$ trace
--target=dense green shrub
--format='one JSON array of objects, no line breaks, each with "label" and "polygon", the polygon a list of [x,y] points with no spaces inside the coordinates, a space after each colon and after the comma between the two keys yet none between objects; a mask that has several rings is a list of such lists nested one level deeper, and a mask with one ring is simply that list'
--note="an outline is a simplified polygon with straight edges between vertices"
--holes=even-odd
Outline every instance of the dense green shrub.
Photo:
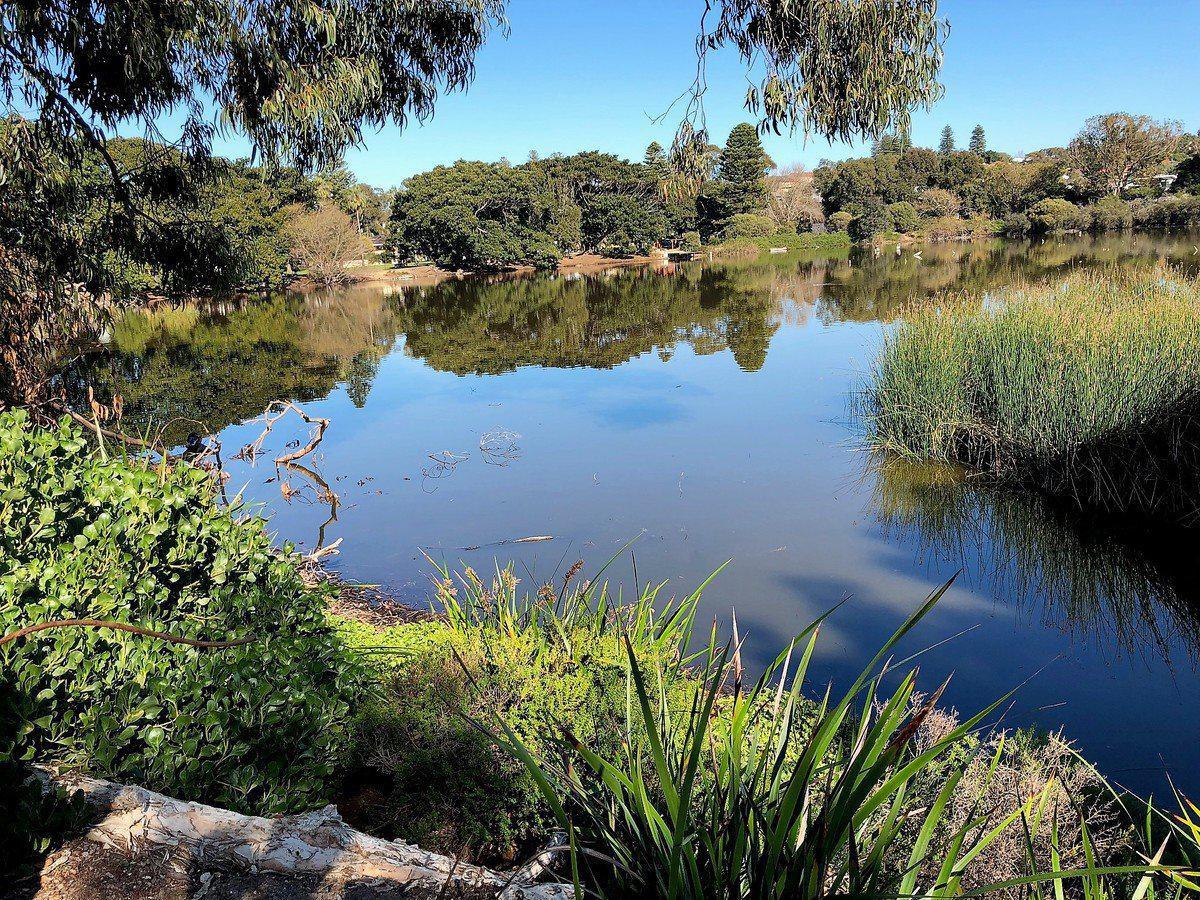
[{"label": "dense green shrub", "polygon": [[1091,217],[1091,230],[1099,232],[1117,231],[1130,229],[1133,224],[1133,214],[1131,205],[1117,196],[1107,196],[1100,199],[1088,209]]},{"label": "dense green shrub", "polygon": [[1028,234],[1031,230],[1032,224],[1028,215],[1024,213],[1013,213],[1004,218],[1002,224],[1002,230],[1005,235],[1014,236],[1022,236]]},{"label": "dense green shrub", "polygon": [[0,885],[7,885],[13,879],[31,874],[36,869],[38,857],[48,851],[56,840],[85,820],[87,809],[80,794],[70,795],[60,790],[44,791],[27,762],[16,760],[19,722],[16,705],[3,699],[13,697],[17,689],[14,674],[0,667]]},{"label": "dense green shrub", "polygon": [[851,239],[856,242],[864,242],[869,241],[877,235],[893,230],[893,223],[887,207],[877,201],[869,203],[863,213],[852,220],[849,225],[848,232]]},{"label": "dense green shrub", "polygon": [[1081,230],[1088,226],[1088,215],[1077,206],[1069,201],[1058,198],[1048,198],[1040,201],[1032,206],[1028,213],[1032,230],[1037,233],[1050,234]]},{"label": "dense green shrub", "polygon": [[888,211],[892,219],[894,230],[903,233],[912,233],[918,231],[921,226],[921,219],[915,207],[907,201],[900,201],[888,205]]},{"label": "dense green shrub", "polygon": [[680,249],[689,250],[699,250],[701,246],[701,238],[699,232],[692,230],[683,233],[680,242]]},{"label": "dense green shrub", "polygon": [[1135,223],[1141,227],[1165,229],[1185,229],[1200,228],[1200,196],[1185,195],[1179,194],[1166,196],[1150,203],[1138,210],[1135,216]]},{"label": "dense green shrub", "polygon": [[53,430],[35,427],[26,413],[12,410],[0,416],[0,632],[64,617],[115,620],[195,639],[253,639],[248,645],[220,650],[191,649],[113,630],[74,628],[42,632],[0,650],[0,667],[12,674],[16,686],[0,700],[16,723],[17,756],[78,765],[98,775],[135,782],[173,795],[255,811],[297,810],[325,800],[328,778],[339,764],[353,701],[359,688],[358,672],[323,619],[323,594],[306,587],[294,563],[273,549],[263,522],[218,505],[212,475],[189,465],[163,466],[94,451],[78,428],[65,422]]},{"label": "dense green shrub", "polygon": [[726,239],[745,237],[755,238],[768,236],[777,230],[771,219],[764,215],[751,213],[739,213],[730,217],[729,223],[724,230],[724,235]]},{"label": "dense green shrub", "polygon": [[853,220],[854,216],[850,211],[843,210],[834,213],[827,218],[827,226],[831,232],[848,232],[850,222]]},{"label": "dense green shrub", "polygon": [[738,237],[723,242],[712,248],[717,255],[731,257],[744,257],[757,256],[763,249],[760,245],[761,239],[746,237]]}]

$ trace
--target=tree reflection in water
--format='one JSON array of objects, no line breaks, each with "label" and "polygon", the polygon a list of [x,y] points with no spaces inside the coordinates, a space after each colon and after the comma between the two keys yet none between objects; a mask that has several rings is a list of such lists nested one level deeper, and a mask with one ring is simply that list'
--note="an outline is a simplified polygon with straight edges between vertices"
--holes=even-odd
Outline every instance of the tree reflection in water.
[{"label": "tree reflection in water", "polygon": [[1042,617],[1043,622],[1104,649],[1113,647],[1128,655],[1155,653],[1169,665],[1185,664],[1193,668],[1200,657],[1200,578],[1195,565],[1195,533],[1182,529],[1151,526],[1143,522],[1091,516],[1039,494],[1006,488],[949,466],[875,458],[869,476],[875,479],[871,508],[888,539],[915,544],[927,561],[963,567],[966,575],[996,595],[1010,598]]}]

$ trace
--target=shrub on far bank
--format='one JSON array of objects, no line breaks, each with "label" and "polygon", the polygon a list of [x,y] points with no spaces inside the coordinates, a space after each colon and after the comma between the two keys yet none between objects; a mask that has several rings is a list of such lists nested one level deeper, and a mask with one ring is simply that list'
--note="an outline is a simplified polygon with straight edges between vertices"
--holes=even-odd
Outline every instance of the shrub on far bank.
[{"label": "shrub on far bank", "polygon": [[1132,205],[1118,197],[1107,196],[1098,200],[1091,206],[1086,209],[1091,217],[1090,227],[1092,231],[1101,232],[1110,232],[1132,229],[1133,221]]},{"label": "shrub on far bank", "polygon": [[854,215],[846,210],[841,210],[834,213],[827,218],[826,224],[829,230],[833,232],[847,232]]},{"label": "shrub on far bank", "polygon": [[1073,203],[1061,198],[1048,198],[1040,201],[1032,206],[1028,212],[1032,232],[1043,234],[1057,234],[1069,231],[1077,231],[1085,229],[1089,225],[1087,214]]},{"label": "shrub on far bank", "polygon": [[863,212],[849,223],[848,232],[851,239],[857,243],[868,242],[876,236],[894,230],[892,218],[887,207],[879,201],[871,201]]},{"label": "shrub on far bank", "polygon": [[324,621],[324,595],[306,586],[294,562],[274,550],[263,522],[218,505],[212,475],[189,465],[159,466],[94,449],[76,425],[37,428],[24,411],[11,411],[0,416],[0,576],[0,632],[50,620],[73,618],[112,620],[196,639],[252,639],[246,646],[215,650],[192,649],[109,629],[75,628],[41,632],[0,649],[0,668],[15,673],[13,689],[0,698],[0,718],[17,724],[8,749],[18,758],[60,762],[102,777],[141,784],[174,796],[260,813],[306,809],[327,801],[331,777],[342,761],[352,704],[359,695],[358,669]]},{"label": "shrub on far bank", "polygon": [[913,205],[907,201],[900,201],[887,205],[888,212],[891,217],[894,230],[901,233],[915,233],[921,228],[921,218]]},{"label": "shrub on far bank", "polygon": [[921,236],[932,241],[940,241],[966,239],[974,239],[995,236],[1001,232],[1002,225],[994,220],[981,216],[966,218],[958,216],[946,216],[923,220],[920,230]]},{"label": "shrub on far bank", "polygon": [[1134,224],[1140,227],[1171,230],[1200,229],[1200,196],[1179,194],[1166,196],[1153,201],[1137,209],[1134,214]]},{"label": "shrub on far bank", "polygon": [[982,297],[966,295],[960,302],[916,307],[885,341],[862,400],[870,440],[879,449],[913,457],[965,464],[1006,480],[1066,497],[1086,508],[1143,514],[1194,525],[1200,515],[1200,313],[1200,281],[1169,270],[1153,273],[1079,273],[1060,284],[1010,289],[998,304],[984,305]]},{"label": "shrub on far bank", "polygon": [[1016,237],[1021,237],[1026,235],[1031,231],[1032,225],[1029,216],[1025,213],[1013,213],[1003,219],[1001,226],[1002,233],[1007,236]]},{"label": "shrub on far bank", "polygon": [[922,191],[916,198],[915,207],[921,214],[932,218],[958,216],[961,210],[962,203],[959,197],[950,191],[942,188],[929,188]]},{"label": "shrub on far bank", "polygon": [[740,213],[732,216],[723,233],[726,239],[766,237],[776,231],[776,227],[770,218],[764,215],[749,213]]}]

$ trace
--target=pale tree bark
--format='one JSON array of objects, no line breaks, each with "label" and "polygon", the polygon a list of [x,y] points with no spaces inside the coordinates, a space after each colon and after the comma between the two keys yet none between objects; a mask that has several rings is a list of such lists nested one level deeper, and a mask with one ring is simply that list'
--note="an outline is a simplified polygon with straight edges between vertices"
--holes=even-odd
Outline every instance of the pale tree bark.
[{"label": "pale tree bark", "polygon": [[444,887],[492,890],[507,900],[565,900],[574,896],[571,886],[556,884],[531,885],[523,883],[533,870],[529,866],[512,876],[456,861],[400,841],[386,841],[347,827],[334,807],[304,814],[274,818],[248,816],[202,804],[182,801],[139,787],[120,784],[84,776],[37,769],[38,779],[69,791],[81,791],[98,816],[85,837],[127,853],[152,848],[186,852],[195,861],[216,867],[232,867],[291,876],[320,876],[328,882],[352,884],[376,883],[388,887],[399,885],[439,890]]}]

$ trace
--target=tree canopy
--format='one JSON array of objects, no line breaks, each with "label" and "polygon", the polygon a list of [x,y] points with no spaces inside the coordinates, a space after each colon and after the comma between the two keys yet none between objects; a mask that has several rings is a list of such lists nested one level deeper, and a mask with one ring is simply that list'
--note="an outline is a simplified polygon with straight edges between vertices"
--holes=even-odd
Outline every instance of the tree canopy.
[{"label": "tree canopy", "polygon": [[1069,161],[1079,170],[1086,182],[1085,190],[1096,196],[1105,195],[1119,196],[1142,179],[1160,170],[1170,161],[1183,133],[1178,122],[1158,122],[1147,116],[1117,112],[1090,118],[1068,148]]}]

